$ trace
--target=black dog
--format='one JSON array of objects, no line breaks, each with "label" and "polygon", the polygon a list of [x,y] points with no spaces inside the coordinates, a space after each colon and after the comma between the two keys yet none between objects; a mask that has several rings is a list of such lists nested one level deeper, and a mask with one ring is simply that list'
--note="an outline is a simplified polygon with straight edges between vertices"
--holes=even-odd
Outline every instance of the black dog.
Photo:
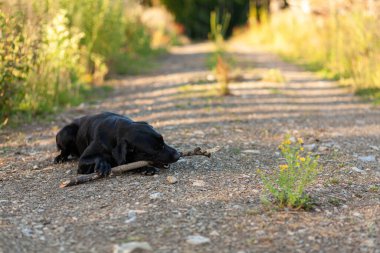
[{"label": "black dog", "polygon": [[54,163],[61,163],[67,161],[69,155],[79,157],[78,174],[87,174],[95,172],[104,176],[108,175],[115,166],[132,162],[144,160],[153,162],[155,167],[163,167],[170,163],[174,163],[180,158],[180,154],[173,148],[164,143],[163,137],[157,132],[147,122],[134,122],[130,118],[109,112],[105,112],[97,115],[80,117],[61,129],[56,136],[57,147],[62,152],[55,158]]}]

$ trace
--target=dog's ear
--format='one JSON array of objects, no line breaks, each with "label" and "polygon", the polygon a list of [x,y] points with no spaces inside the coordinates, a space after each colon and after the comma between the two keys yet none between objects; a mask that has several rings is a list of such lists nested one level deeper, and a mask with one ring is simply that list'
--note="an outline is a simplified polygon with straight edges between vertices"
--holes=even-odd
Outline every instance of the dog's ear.
[{"label": "dog's ear", "polygon": [[117,165],[125,164],[126,162],[126,158],[128,147],[128,145],[126,141],[124,140],[120,140],[120,143],[119,141],[114,149],[113,147],[112,154],[113,157],[117,163]]}]

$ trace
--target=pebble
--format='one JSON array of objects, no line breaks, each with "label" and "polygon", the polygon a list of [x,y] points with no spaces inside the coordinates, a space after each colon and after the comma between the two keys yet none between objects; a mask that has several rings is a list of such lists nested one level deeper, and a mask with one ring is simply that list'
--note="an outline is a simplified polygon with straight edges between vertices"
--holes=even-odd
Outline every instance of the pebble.
[{"label": "pebble", "polygon": [[370,156],[360,156],[357,158],[361,161],[366,162],[374,162],[376,161],[376,157],[372,155],[368,155]]},{"label": "pebble", "polygon": [[193,185],[192,183],[193,186],[202,187],[206,186],[206,183],[202,180],[197,180],[193,181]]},{"label": "pebble", "polygon": [[133,222],[137,219],[136,212],[135,210],[129,210],[128,214],[128,218],[125,222],[125,223],[129,223]]},{"label": "pebble", "polygon": [[242,153],[256,154],[260,154],[261,153],[260,150],[243,150]]},{"label": "pebble", "polygon": [[193,236],[189,236],[186,238],[186,242],[193,245],[199,245],[207,243],[211,242],[210,241],[210,239],[206,237],[198,235],[191,235]]},{"label": "pebble", "polygon": [[317,147],[317,145],[315,144],[308,144],[303,146],[305,150],[310,152],[315,151],[316,151]]},{"label": "pebble", "polygon": [[216,230],[212,230],[214,231],[210,232],[210,236],[219,236],[220,235]]},{"label": "pebble", "polygon": [[323,152],[328,150],[330,148],[326,146],[320,146],[318,149],[318,151]]},{"label": "pebble", "polygon": [[158,199],[162,197],[162,193],[158,192],[153,192],[155,193],[151,193],[149,196],[150,199]]},{"label": "pebble", "polygon": [[38,169],[39,168],[36,164],[35,166],[34,164],[33,169]]},{"label": "pebble", "polygon": [[33,231],[29,228],[24,228],[21,230],[22,234],[23,234],[28,237],[32,236],[33,235]]},{"label": "pebble", "polygon": [[204,132],[200,130],[197,130],[193,132],[194,135],[205,136],[205,133]]},{"label": "pebble", "polygon": [[173,176],[167,176],[167,178],[166,179],[169,184],[174,184],[178,182],[177,178]]},{"label": "pebble", "polygon": [[152,252],[153,250],[151,246],[146,242],[128,242],[130,243],[115,244],[113,247],[113,253],[139,253]]},{"label": "pebble", "polygon": [[363,173],[365,173],[365,171],[356,167],[352,167],[352,170],[356,172]]}]

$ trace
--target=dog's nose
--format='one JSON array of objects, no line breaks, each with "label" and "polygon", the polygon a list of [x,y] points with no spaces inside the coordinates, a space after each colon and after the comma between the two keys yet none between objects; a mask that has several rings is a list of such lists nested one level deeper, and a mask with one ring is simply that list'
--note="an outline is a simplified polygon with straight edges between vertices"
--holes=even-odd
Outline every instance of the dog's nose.
[{"label": "dog's nose", "polygon": [[178,161],[180,157],[180,153],[176,151],[173,155],[173,159],[174,161]]}]

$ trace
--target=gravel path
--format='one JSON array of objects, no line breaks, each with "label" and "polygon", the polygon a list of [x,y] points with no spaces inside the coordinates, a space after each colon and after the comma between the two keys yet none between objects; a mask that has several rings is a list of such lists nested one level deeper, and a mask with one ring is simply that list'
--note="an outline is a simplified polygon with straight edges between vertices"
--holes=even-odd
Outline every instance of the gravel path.
[{"label": "gravel path", "polygon": [[[49,123],[35,123],[16,129],[8,129],[0,131],[0,252],[113,252],[114,246],[128,242],[148,242],[155,252],[367,252],[380,252],[380,110],[361,101],[333,82],[320,79],[316,75],[284,62],[270,54],[261,52],[236,42],[230,46],[238,69],[235,80],[231,85],[233,96],[215,97],[210,73],[205,69],[205,60],[211,49],[210,44],[197,44],[176,48],[160,61],[160,68],[148,76],[131,77],[112,81],[117,87],[109,98],[96,104],[85,104],[57,115]],[[170,168],[152,177],[133,173],[64,189],[58,189],[59,181],[75,175],[77,162],[73,161],[62,165],[52,165],[52,159],[57,155],[54,137],[59,128],[75,117],[107,110],[128,115],[134,119],[148,121],[162,133],[166,142],[183,151],[197,146],[207,148],[222,147],[212,158],[198,157],[181,160]],[[263,205],[260,200],[262,188],[256,169],[274,169],[280,162],[277,147],[286,132],[301,138],[319,154],[324,168],[316,184],[309,188],[309,192],[316,198],[318,205],[312,212],[286,210],[276,211]],[[286,80],[285,84],[259,80],[268,69],[280,69]],[[173,176],[179,181],[173,185],[167,182],[167,176]],[[188,236],[204,236],[204,244]]]}]

